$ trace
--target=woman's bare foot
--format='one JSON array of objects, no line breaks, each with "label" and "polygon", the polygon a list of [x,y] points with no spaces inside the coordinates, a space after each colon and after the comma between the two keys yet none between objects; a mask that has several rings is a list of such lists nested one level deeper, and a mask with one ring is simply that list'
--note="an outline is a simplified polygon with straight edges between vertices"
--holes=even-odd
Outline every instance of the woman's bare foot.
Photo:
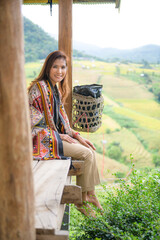
[{"label": "woman's bare foot", "polygon": [[103,209],[95,194],[92,193],[92,194],[88,192],[87,195],[87,202],[91,203],[95,206],[102,211],[103,211]]},{"label": "woman's bare foot", "polygon": [[95,212],[91,207],[89,204],[85,203],[81,205],[79,205],[79,204],[75,206],[77,210],[81,212],[83,214],[88,217],[91,217],[96,218],[96,216]]}]

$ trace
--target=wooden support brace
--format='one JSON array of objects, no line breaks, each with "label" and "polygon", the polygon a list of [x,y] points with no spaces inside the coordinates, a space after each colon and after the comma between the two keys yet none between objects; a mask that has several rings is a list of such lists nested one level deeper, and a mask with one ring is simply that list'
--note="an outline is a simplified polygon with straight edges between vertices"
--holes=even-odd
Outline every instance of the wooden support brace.
[{"label": "wooden support brace", "polygon": [[65,185],[64,188],[61,201],[61,204],[72,203],[77,204],[81,204],[82,202],[82,191],[81,187],[73,185]]},{"label": "wooden support brace", "polygon": [[36,235],[55,235],[55,229],[36,229]]},{"label": "wooden support brace", "polygon": [[84,161],[74,160],[72,160],[72,165],[73,163],[74,168],[70,169],[68,175],[69,176],[77,176],[81,175],[84,171]]},{"label": "wooden support brace", "polygon": [[67,240],[69,239],[69,235],[68,231],[57,231],[51,230],[37,229],[36,232],[36,240]]}]

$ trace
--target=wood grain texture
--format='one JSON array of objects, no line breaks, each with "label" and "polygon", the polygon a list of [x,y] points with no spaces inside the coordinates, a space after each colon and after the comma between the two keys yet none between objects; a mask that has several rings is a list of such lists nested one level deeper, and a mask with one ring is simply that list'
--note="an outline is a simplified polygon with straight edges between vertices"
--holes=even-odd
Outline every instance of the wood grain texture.
[{"label": "wood grain texture", "polygon": [[65,52],[69,59],[68,66],[68,76],[67,74],[68,80],[68,84],[70,92],[68,97],[66,101],[65,108],[71,125],[72,127],[72,50],[72,8],[73,0],[59,0],[59,50],[61,50]]},{"label": "wood grain texture", "polygon": [[31,240],[35,239],[34,218],[33,182],[31,165],[32,157],[32,148],[30,127],[29,110],[27,95],[27,91],[24,68],[24,55],[23,32],[23,27],[21,11],[21,0],[11,0],[13,1],[0,0],[0,27],[1,31],[0,42],[0,185],[0,240]]},{"label": "wood grain texture", "polygon": [[81,204],[82,202],[82,191],[81,187],[74,185],[65,185],[64,188],[61,201],[61,204],[72,203],[77,204]]},{"label": "wood grain texture", "polygon": [[69,176],[77,176],[81,175],[84,171],[84,161],[74,160],[72,160],[72,165],[73,163],[74,168],[70,169],[68,175]]},{"label": "wood grain texture", "polygon": [[51,160],[47,161],[37,161],[36,165],[34,160],[33,165],[34,180],[35,194],[35,206],[36,210],[35,221],[36,222],[35,227],[39,229],[60,229],[61,225],[61,223],[60,219],[62,220],[63,219],[64,209],[64,205],[61,205],[61,199],[64,187],[66,183],[68,173],[70,165],[70,160]]},{"label": "wood grain texture", "polygon": [[55,235],[47,235],[49,234],[45,235],[36,235],[36,240],[68,240],[69,239],[69,235],[68,231],[58,231],[60,232],[56,232]]},{"label": "wood grain texture", "polygon": [[58,231],[46,229],[37,229],[36,232],[36,240],[68,240],[69,236],[69,232],[67,231]]}]

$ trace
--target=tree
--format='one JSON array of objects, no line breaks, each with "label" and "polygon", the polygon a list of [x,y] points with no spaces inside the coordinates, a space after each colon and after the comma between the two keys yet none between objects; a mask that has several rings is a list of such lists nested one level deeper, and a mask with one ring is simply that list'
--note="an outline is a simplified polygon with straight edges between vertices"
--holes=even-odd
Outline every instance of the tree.
[{"label": "tree", "polygon": [[156,82],[158,83],[154,83],[152,88],[153,90],[153,92],[159,102],[160,100],[160,83]]}]

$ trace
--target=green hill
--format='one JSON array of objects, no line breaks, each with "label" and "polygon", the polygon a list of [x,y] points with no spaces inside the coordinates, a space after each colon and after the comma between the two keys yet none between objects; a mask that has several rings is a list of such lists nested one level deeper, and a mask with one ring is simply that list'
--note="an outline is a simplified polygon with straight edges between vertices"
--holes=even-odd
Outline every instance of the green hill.
[{"label": "green hill", "polygon": [[[45,59],[46,57],[49,53],[58,49],[58,41],[56,40],[47,33],[41,28],[25,17],[24,18],[24,35],[25,55],[25,61],[28,62],[33,62],[38,60]],[[100,58],[98,57],[91,56],[86,53],[84,53],[80,51],[74,49],[73,52],[73,57],[78,58],[89,58],[100,60]]]},{"label": "green hill", "polygon": [[25,61],[28,62],[33,62],[37,60],[38,59],[43,59],[51,52],[58,49],[58,42],[48,34],[39,27],[38,25],[34,24],[28,19],[24,17],[24,35],[25,53]]}]

